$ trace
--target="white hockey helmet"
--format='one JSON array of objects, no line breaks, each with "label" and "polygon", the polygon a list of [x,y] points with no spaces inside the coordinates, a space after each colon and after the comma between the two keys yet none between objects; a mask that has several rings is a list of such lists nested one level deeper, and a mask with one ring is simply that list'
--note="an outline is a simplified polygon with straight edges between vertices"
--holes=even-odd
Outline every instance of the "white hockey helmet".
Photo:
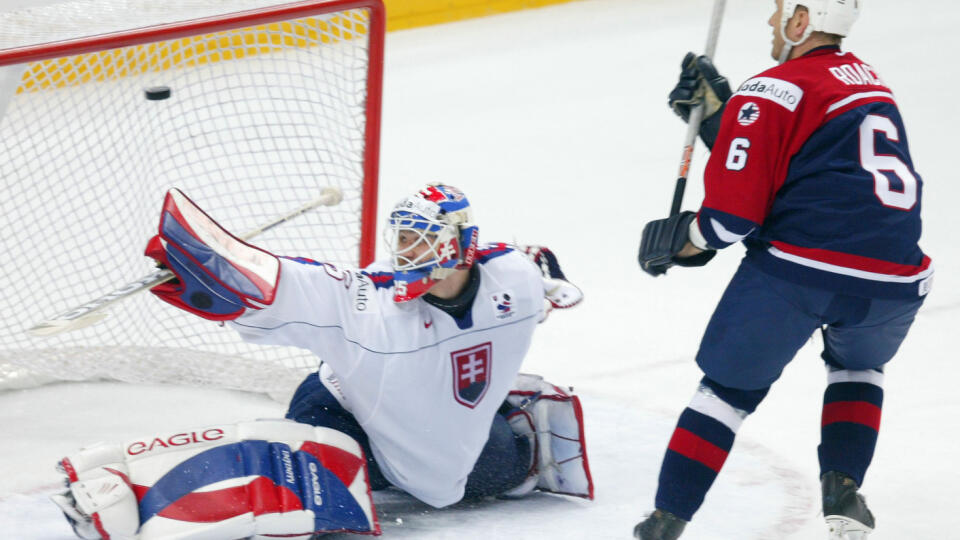
[{"label": "white hockey helmet", "polygon": [[[821,32],[843,36],[849,35],[850,31],[860,12],[860,4],[865,0],[783,0],[783,8],[781,13],[780,32],[785,44],[780,60],[782,62],[786,60],[792,47],[806,41],[813,32]],[[797,41],[790,40],[786,35],[786,27],[799,5],[808,9],[810,22],[803,36]]]}]

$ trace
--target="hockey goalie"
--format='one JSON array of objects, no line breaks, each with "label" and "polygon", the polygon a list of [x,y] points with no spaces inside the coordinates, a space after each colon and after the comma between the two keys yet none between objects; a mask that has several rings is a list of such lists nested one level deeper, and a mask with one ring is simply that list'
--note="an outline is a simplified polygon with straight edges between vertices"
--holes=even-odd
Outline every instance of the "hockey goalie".
[{"label": "hockey goalie", "polygon": [[583,299],[580,290],[566,279],[554,254],[545,247],[480,244],[468,199],[452,185],[430,185],[397,203],[385,226],[391,259],[355,271],[303,258],[279,257],[232,236],[179,190],[170,190],[164,202],[158,233],[148,244],[146,253],[174,273],[177,279],[151,289],[163,301],[206,319],[224,322],[249,342],[305,348],[318,356],[320,369],[306,377],[292,398],[285,419],[207,427],[141,438],[121,445],[98,445],[63,459],[60,465],[67,478],[67,490],[54,497],[79,536],[87,539],[306,538],[327,532],[380,533],[371,492],[393,486],[436,508],[479,497],[519,497],[536,490],[593,499],[580,400],[572,391],[519,371],[536,327],[551,310],[570,308]]}]

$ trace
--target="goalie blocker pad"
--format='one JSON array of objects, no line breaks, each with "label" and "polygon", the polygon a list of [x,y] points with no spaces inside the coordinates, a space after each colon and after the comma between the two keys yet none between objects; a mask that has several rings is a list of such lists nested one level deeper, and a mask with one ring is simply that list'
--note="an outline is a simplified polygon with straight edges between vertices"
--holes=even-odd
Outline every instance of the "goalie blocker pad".
[{"label": "goalie blocker pad", "polygon": [[573,394],[572,388],[563,388],[545,381],[541,376],[520,373],[506,400],[513,408],[508,415],[508,421],[516,434],[531,436],[533,443],[534,453],[531,474],[525,483],[505,495],[510,496],[520,496],[534,489],[555,493],[580,497],[592,500],[594,496],[594,488],[586,449],[582,408],[578,396]]},{"label": "goalie blocker pad", "polygon": [[273,302],[280,273],[280,263],[275,255],[242,241],[223,228],[179,190],[173,188],[166,194],[159,224],[159,233],[149,241],[145,253],[173,272],[177,279],[152,288],[151,292],[170,304],[210,320],[221,321],[236,319],[248,308],[258,309]]},{"label": "goalie blocker pad", "polygon": [[309,426],[288,420],[263,420],[159,434],[130,441],[122,445],[100,444],[63,459],[59,465],[68,477],[68,491],[52,498],[62,508],[79,536],[86,538],[154,540],[200,538],[309,539],[318,533],[348,532],[377,535],[381,533],[371,495],[365,455],[353,438],[333,429]]}]

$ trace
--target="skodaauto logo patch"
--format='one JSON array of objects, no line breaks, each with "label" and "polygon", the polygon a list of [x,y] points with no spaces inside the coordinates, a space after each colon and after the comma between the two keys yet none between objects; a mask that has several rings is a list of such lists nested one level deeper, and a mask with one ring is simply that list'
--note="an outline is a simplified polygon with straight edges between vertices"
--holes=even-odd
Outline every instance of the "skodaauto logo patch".
[{"label": "skodaauto logo patch", "polygon": [[740,125],[745,126],[749,126],[758,120],[760,115],[760,108],[755,102],[748,102],[742,106],[738,114],[737,120]]}]

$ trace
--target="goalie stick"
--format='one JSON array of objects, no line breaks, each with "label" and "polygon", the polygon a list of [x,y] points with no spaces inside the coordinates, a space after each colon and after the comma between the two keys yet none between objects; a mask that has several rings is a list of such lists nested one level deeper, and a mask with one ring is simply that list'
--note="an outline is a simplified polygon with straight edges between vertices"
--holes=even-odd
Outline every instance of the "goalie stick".
[{"label": "goalie stick", "polygon": [[[704,114],[704,105],[700,104],[691,110],[688,124],[688,128],[685,138],[683,151],[670,212],[670,217],[679,214],[692,159],[693,152],[700,127]],[[704,55],[712,60],[716,49],[717,41],[725,7],[726,0],[715,0]]]},{"label": "goalie stick", "polygon": [[[153,272],[89,302],[32,326],[26,332],[32,336],[47,337],[88,327],[97,323],[107,317],[106,307],[126,299],[138,293],[166,282],[175,277],[173,273],[165,269],[158,269]],[[333,206],[339,204],[342,199],[342,191],[333,187],[325,187],[320,197],[254,230],[248,232],[240,237],[244,241],[249,240],[279,225],[321,206]]]}]

